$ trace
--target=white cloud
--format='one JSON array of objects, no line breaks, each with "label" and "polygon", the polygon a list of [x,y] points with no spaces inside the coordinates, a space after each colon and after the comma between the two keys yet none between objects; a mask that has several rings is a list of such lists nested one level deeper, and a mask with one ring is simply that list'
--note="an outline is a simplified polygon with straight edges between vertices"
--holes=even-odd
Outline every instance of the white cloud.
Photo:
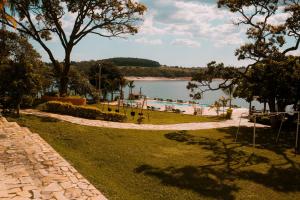
[{"label": "white cloud", "polygon": [[170,43],[173,45],[187,46],[190,47],[200,47],[200,43],[192,40],[186,39],[176,39]]},{"label": "white cloud", "polygon": [[194,44],[199,44],[199,41],[203,39],[208,40],[215,46],[234,45],[240,45],[242,42],[243,33],[232,22],[237,16],[231,12],[219,9],[215,4],[209,4],[198,1],[168,0],[155,1],[151,3],[143,25],[140,31],[140,35],[144,37],[152,36],[171,36],[175,37],[182,36],[189,39],[189,41],[194,41]]},{"label": "white cloud", "polygon": [[161,45],[163,43],[162,40],[158,39],[154,39],[150,40],[152,39],[142,38],[137,38],[139,39],[135,39],[134,41],[141,44],[152,45]]}]

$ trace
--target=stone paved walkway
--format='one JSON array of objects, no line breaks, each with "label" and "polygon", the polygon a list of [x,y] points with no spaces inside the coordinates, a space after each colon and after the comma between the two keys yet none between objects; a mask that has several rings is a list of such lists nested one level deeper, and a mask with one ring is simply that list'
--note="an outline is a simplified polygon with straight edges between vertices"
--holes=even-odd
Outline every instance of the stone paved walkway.
[{"label": "stone paved walkway", "polygon": [[92,185],[83,177],[48,144],[37,134],[32,133],[26,128],[20,127],[16,122],[7,122],[6,119],[0,117],[0,200],[12,199],[16,200],[37,199],[66,200],[64,199],[101,200],[107,199]]},{"label": "stone paved walkway", "polygon": [[[127,123],[112,122],[97,120],[93,120],[80,118],[66,115],[62,115],[44,112],[36,110],[29,109],[21,111],[24,114],[34,115],[44,117],[49,117],[58,119],[64,121],[70,122],[76,124],[89,126],[109,128],[126,129],[149,130],[199,130],[217,128],[236,127],[239,125],[241,113],[234,113],[232,119],[224,121],[216,122],[189,123],[176,124],[164,125],[139,124]],[[248,119],[241,118],[241,126],[249,127],[253,127],[253,123],[249,122]],[[268,126],[257,124],[256,127],[266,127]]]}]

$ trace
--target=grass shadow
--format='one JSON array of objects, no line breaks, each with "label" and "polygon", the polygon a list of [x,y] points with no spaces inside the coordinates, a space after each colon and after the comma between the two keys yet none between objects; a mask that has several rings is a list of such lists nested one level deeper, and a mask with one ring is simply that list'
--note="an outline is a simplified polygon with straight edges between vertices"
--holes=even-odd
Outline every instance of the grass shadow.
[{"label": "grass shadow", "polygon": [[[267,157],[254,153],[250,153],[242,150],[243,146],[252,144],[252,131],[248,128],[241,128],[240,140],[245,141],[242,143],[234,143],[236,128],[218,129],[225,133],[225,137],[220,139],[214,139],[197,135],[190,134],[186,131],[171,132],[164,135],[167,139],[182,143],[186,145],[198,145],[201,149],[212,152],[206,155],[207,162],[200,166],[187,166],[180,168],[172,166],[165,168],[161,168],[148,165],[144,165],[138,166],[135,170],[136,173],[140,173],[157,178],[164,184],[194,191],[204,196],[219,199],[234,199],[234,193],[240,189],[237,183],[240,180],[250,181],[281,192],[300,192],[300,164],[290,159],[285,152],[287,148],[290,148],[291,143],[283,144],[278,146],[274,144],[275,139],[271,130],[263,129],[258,129],[258,142],[261,142],[260,148],[266,149],[274,152],[281,157],[283,162],[275,164]],[[263,166],[265,170],[260,170]]]},{"label": "grass shadow", "polygon": [[158,168],[148,165],[142,165],[135,169],[135,173],[140,173],[160,179],[162,184],[165,185],[177,187],[182,189],[186,189],[191,190],[201,195],[213,198],[220,199],[226,199],[230,200],[234,198],[233,192],[238,190],[239,188],[234,184],[226,182],[225,174],[220,170],[215,169],[208,167],[199,167],[187,166],[180,168],[171,167],[165,168]]}]

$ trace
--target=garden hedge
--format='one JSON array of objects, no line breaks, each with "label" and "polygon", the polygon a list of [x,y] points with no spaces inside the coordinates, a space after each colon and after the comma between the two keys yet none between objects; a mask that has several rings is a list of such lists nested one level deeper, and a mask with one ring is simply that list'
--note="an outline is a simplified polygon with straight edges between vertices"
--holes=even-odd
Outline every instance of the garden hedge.
[{"label": "garden hedge", "polygon": [[56,101],[61,102],[72,103],[73,105],[77,105],[81,106],[86,105],[86,102],[87,104],[86,98],[76,97],[60,97],[48,96],[44,96],[43,95],[42,100],[47,101]]},{"label": "garden hedge", "polygon": [[112,112],[103,112],[99,109],[94,107],[81,106],[77,106],[70,103],[66,103],[57,101],[48,101],[43,108],[44,111],[61,114],[71,115],[72,116],[90,119],[96,119],[108,121],[121,122],[125,120],[126,120],[126,116],[123,114]]}]

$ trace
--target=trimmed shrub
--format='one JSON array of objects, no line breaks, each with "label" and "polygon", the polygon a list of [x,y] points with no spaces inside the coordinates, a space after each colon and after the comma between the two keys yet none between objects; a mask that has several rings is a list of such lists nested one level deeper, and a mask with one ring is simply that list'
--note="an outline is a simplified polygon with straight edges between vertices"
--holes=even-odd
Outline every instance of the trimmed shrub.
[{"label": "trimmed shrub", "polygon": [[68,97],[58,97],[48,96],[44,96],[43,95],[42,100],[47,101],[54,101],[70,103],[74,105],[80,105],[78,106],[86,105],[87,102],[85,98],[78,97],[74,96]]},{"label": "trimmed shrub", "polygon": [[226,119],[231,119],[233,111],[233,110],[229,108],[228,110],[227,108],[226,117],[225,115]]},{"label": "trimmed shrub", "polygon": [[44,111],[61,114],[71,115],[72,116],[90,119],[96,119],[108,121],[121,122],[125,120],[126,116],[123,114],[112,112],[103,112],[97,108],[93,107],[81,106],[72,105],[71,103],[67,103],[56,101],[49,101],[51,102],[47,102],[43,108]]}]

